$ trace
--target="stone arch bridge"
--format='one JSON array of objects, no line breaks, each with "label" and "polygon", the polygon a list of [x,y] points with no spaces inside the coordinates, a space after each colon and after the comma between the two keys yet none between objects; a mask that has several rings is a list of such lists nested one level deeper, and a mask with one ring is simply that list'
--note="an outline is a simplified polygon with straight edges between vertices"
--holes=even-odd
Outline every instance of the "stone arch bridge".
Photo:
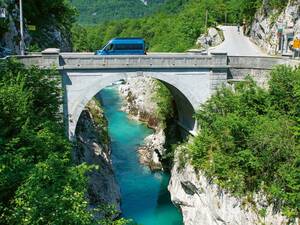
[{"label": "stone arch bridge", "polygon": [[162,81],[169,89],[174,97],[178,111],[178,124],[186,131],[192,134],[196,132],[197,126],[193,116],[194,112],[210,97],[217,87],[230,81],[232,82],[242,80],[246,74],[252,74],[257,81],[262,84],[264,83],[268,72],[274,65],[281,64],[298,64],[296,62],[280,58],[262,57],[246,57],[228,56],[224,53],[215,53],[211,55],[183,54],[155,54],[139,56],[96,56],[91,54],[69,53],[59,53],[59,50],[49,49],[40,54],[16,57],[27,66],[34,65],[47,69],[53,66],[59,69],[62,76],[62,86],[64,90],[64,104],[63,108],[66,130],[70,139],[74,138],[77,122],[81,113],[88,101],[102,89],[120,80],[125,80],[131,77],[138,76],[148,76]]}]

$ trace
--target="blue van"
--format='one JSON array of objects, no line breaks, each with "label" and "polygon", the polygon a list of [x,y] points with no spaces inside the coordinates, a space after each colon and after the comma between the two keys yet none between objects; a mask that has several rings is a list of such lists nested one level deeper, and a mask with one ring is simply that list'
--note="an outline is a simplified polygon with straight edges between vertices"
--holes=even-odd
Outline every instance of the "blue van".
[{"label": "blue van", "polygon": [[146,53],[146,47],[144,39],[140,38],[115,38],[111,40],[100,50],[98,50],[94,53],[97,55],[145,55]]}]

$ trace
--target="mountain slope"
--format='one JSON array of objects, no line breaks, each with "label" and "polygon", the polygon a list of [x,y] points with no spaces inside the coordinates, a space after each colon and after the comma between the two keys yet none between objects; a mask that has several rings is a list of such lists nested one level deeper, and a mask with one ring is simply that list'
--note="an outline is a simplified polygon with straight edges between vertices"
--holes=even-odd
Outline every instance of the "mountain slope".
[{"label": "mountain slope", "polygon": [[96,24],[101,23],[107,21],[120,19],[131,18],[138,18],[153,14],[155,12],[156,12],[165,1],[166,0],[148,0],[146,6],[143,1],[139,0],[125,0],[127,1],[121,0],[70,0],[71,3],[78,9],[79,13],[78,22],[81,24]]}]

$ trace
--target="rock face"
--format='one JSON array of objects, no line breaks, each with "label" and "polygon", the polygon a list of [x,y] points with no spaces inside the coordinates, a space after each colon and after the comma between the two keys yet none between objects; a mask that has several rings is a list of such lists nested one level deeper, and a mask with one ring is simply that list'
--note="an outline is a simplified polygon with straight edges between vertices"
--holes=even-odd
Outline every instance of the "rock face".
[{"label": "rock face", "polygon": [[295,37],[299,37],[300,33],[300,12],[299,10],[300,0],[289,0],[286,8],[281,11],[275,10],[270,9],[267,5],[267,1],[264,1],[264,5],[258,12],[255,16],[254,21],[251,27],[250,32],[250,36],[252,40],[269,54],[273,54],[274,55],[280,53],[286,54],[291,53],[291,42]]},{"label": "rock face", "polygon": [[43,50],[44,49],[49,48],[49,46],[53,46],[60,49],[63,52],[69,52],[72,50],[71,39],[71,34],[69,30],[65,27],[60,25],[55,25],[55,22],[51,24],[45,25],[45,26],[41,28],[40,36],[34,41],[37,41]]},{"label": "rock face", "polygon": [[165,149],[163,146],[165,143],[165,135],[162,127],[155,115],[155,113],[157,110],[157,106],[153,99],[156,86],[154,80],[148,77],[135,77],[127,80],[125,84],[119,86],[119,91],[124,100],[124,104],[122,110],[126,111],[132,118],[140,121],[147,122],[148,126],[154,129],[155,133],[145,138],[145,144],[138,149],[139,154],[141,163],[148,166],[153,170],[162,170],[163,168],[162,164],[160,160],[162,155],[165,153]]},{"label": "rock face", "polygon": [[[95,165],[99,167],[99,169],[93,169],[88,175],[89,179],[88,190],[88,197],[92,207],[103,204],[107,204],[115,206],[116,210],[120,211],[120,190],[118,185],[112,168],[111,156],[111,151],[109,147],[109,139],[106,130],[107,124],[99,124],[99,122],[106,123],[102,110],[95,100],[91,100],[82,113],[78,122],[76,133],[77,144],[73,152],[73,158],[76,163],[81,163],[85,162],[90,165]],[[103,215],[96,215],[101,217]]]},{"label": "rock face", "polygon": [[146,137],[144,145],[138,149],[140,163],[145,164],[143,165],[148,165],[151,170],[162,170],[161,158],[163,153],[165,152],[164,146],[165,142],[165,135],[162,129],[159,131]]},{"label": "rock face", "polygon": [[[69,30],[65,27],[57,23],[54,18],[49,17],[48,24],[44,24],[43,27],[38,27],[39,33],[36,32],[34,38],[31,37],[29,33],[28,28],[26,21],[26,18],[24,18],[24,39],[26,48],[33,44],[37,44],[41,49],[43,49],[51,47],[55,47],[61,49],[61,51],[72,51],[71,40],[71,35]],[[9,1],[9,5],[3,5],[10,9],[7,14],[7,20],[8,24],[7,26],[7,30],[2,33],[0,28],[0,46],[2,46],[11,49],[15,53],[20,54],[19,39],[20,41],[19,18],[19,11],[18,4],[13,1]]]},{"label": "rock face", "polygon": [[[7,31],[2,34],[0,32],[0,46],[3,46],[10,49],[14,52],[18,54],[20,53],[19,41],[20,39],[20,34],[18,20],[19,22],[19,10],[17,5],[14,5],[12,10],[7,13],[8,22],[7,27]],[[24,37],[25,43],[29,43],[32,40],[25,26],[24,31]]]},{"label": "rock face", "polygon": [[209,28],[207,34],[204,34],[202,35],[197,39],[196,44],[199,48],[201,48],[205,49],[209,47],[213,47],[218,45],[222,43],[224,40],[224,38],[222,34],[222,31],[216,28]]},{"label": "rock face", "polygon": [[[234,225],[251,225],[262,224],[271,225],[288,224],[288,220],[284,217],[272,210],[272,206],[269,206],[263,197],[257,195],[254,199],[256,205],[248,203],[247,199],[241,199],[234,197],[221,189],[216,185],[212,184],[203,174],[196,172],[189,162],[184,165],[180,165],[179,160],[178,149],[175,155],[174,165],[171,174],[171,179],[168,188],[170,192],[172,202],[181,209],[183,216],[185,225],[196,225],[200,224],[215,225],[227,224]],[[265,212],[265,217],[262,216],[262,212]]]}]

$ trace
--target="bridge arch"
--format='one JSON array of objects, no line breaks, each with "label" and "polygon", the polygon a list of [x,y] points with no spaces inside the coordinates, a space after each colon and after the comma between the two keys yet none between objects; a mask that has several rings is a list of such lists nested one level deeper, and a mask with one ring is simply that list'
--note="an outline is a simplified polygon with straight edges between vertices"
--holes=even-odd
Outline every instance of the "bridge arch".
[{"label": "bridge arch", "polygon": [[[75,71],[63,72],[63,85],[65,92],[64,107],[65,121],[67,125],[68,134],[70,139],[74,140],[76,127],[81,113],[88,102],[90,100],[100,91],[106,87],[111,85],[116,82],[123,79],[126,80],[130,77],[141,76],[151,77],[162,81],[171,92],[177,105],[178,115],[178,121],[179,125],[189,132],[194,132],[196,129],[195,121],[193,117],[195,110],[201,102],[205,102],[210,94],[210,86],[209,71],[203,71],[197,74],[191,73],[177,73],[164,71],[156,72],[157,71],[147,72],[130,71],[126,72],[118,71],[111,72],[101,71],[80,71],[82,72]],[[197,91],[192,87],[200,88],[203,94],[199,96],[199,91]],[[192,77],[197,77],[198,82],[191,82],[193,81]],[[199,82],[199,75],[202,77],[201,82]]]}]

